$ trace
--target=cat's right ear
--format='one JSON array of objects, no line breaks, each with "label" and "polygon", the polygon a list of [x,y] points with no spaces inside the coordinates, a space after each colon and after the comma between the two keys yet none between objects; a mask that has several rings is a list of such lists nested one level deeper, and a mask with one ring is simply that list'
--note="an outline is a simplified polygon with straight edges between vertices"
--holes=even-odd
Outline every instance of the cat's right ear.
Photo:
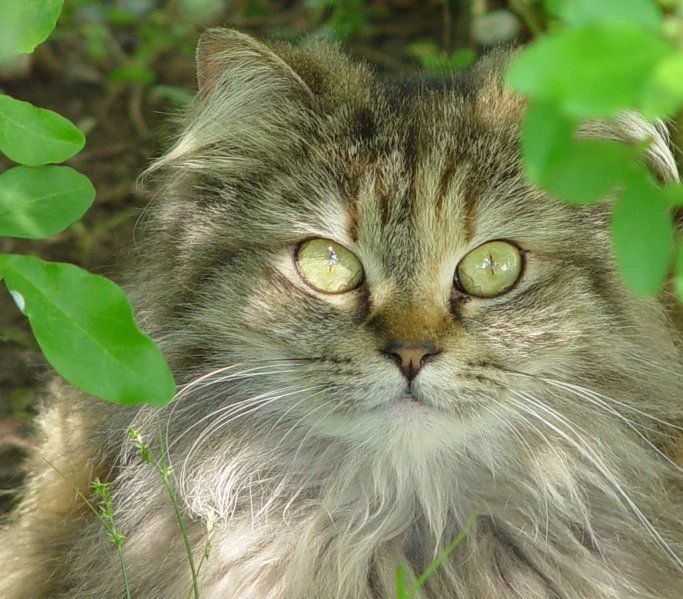
[{"label": "cat's right ear", "polygon": [[273,49],[248,35],[232,29],[210,29],[203,34],[198,45],[197,60],[199,92],[184,114],[185,122],[182,134],[170,150],[147,169],[146,175],[171,166],[193,171],[220,172],[220,178],[225,179],[242,172],[247,164],[261,164],[265,156],[286,156],[302,138],[301,128],[310,125],[312,112],[318,100],[307,84],[293,67]]},{"label": "cat's right ear", "polygon": [[208,29],[200,38],[196,56],[198,82],[200,94],[207,96],[225,89],[231,81],[239,80],[245,83],[249,82],[256,89],[266,81],[271,85],[276,84],[283,85],[294,92],[298,91],[305,96],[312,96],[312,92],[298,74],[281,58],[267,46],[247,34],[232,29]]}]

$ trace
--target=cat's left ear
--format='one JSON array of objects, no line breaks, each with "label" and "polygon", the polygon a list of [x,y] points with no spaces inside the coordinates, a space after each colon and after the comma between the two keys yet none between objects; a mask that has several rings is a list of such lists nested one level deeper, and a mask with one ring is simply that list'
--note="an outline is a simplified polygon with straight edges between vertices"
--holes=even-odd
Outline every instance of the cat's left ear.
[{"label": "cat's left ear", "polygon": [[235,79],[238,71],[243,71],[245,79],[249,79],[256,88],[263,83],[263,77],[279,80],[281,84],[295,88],[305,95],[312,95],[311,91],[298,73],[279,56],[267,46],[248,35],[233,29],[209,29],[200,38],[196,56],[198,81],[200,94],[209,95],[223,87],[228,77]]}]

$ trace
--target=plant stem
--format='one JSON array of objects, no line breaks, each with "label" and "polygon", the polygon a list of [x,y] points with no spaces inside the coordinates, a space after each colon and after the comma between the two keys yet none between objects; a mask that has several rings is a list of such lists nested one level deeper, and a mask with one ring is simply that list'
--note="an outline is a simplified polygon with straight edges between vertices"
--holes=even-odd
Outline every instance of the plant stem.
[{"label": "plant stem", "polygon": [[46,463],[57,472],[85,503],[106,530],[116,547],[120,562],[126,595],[126,599],[132,599],[126,564],[122,548],[122,536],[116,531],[114,526],[113,515],[109,514],[110,523],[108,523],[104,516],[95,508],[91,502],[69,478],[60,471],[50,462],[44,458],[43,459]]},{"label": "plant stem", "polygon": [[452,542],[437,557],[410,588],[407,595],[407,599],[411,599],[416,592],[422,587],[428,578],[442,563],[465,537],[475,522],[480,513],[481,508],[477,508],[465,523],[462,529]]},{"label": "plant stem", "polygon": [[200,599],[198,584],[198,578],[194,560],[193,552],[178,502],[168,476],[170,470],[165,459],[165,451],[161,426],[161,422],[157,418],[157,429],[161,455],[160,462],[158,469],[162,477],[163,482],[169,494],[182,535],[189,562],[192,578],[192,589],[195,599]]},{"label": "plant stem", "polygon": [[124,556],[121,542],[115,543],[119,557],[126,594],[126,599],[132,599],[131,594],[126,564]]}]

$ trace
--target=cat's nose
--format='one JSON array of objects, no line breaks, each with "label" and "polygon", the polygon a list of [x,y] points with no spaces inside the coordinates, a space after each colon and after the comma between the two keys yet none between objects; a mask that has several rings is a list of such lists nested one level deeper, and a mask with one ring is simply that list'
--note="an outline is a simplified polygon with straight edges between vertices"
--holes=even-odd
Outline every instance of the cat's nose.
[{"label": "cat's nose", "polygon": [[405,343],[398,341],[390,341],[381,351],[395,362],[405,377],[410,381],[415,378],[426,361],[440,352],[432,342]]}]

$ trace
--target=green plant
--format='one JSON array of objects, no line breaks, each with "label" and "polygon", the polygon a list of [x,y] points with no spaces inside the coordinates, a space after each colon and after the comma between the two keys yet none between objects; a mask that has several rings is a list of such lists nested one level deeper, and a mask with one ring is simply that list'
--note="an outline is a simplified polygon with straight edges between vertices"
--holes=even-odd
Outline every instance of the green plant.
[{"label": "green plant", "polygon": [[463,540],[473,526],[481,511],[481,506],[473,512],[465,523],[462,529],[455,538],[436,558],[410,587],[407,590],[405,584],[405,568],[401,563],[395,568],[396,579],[397,599],[412,599],[432,574]]},{"label": "green plant", "polygon": [[[116,85],[136,82],[151,85],[156,81],[155,62],[163,54],[170,51],[190,54],[194,54],[195,20],[201,19],[207,10],[211,11],[222,7],[224,0],[188,0],[168,3],[165,7],[152,0],[120,0],[110,3],[105,3],[94,0],[69,0],[55,32],[56,39],[71,39],[81,47],[87,59],[101,70],[109,84]],[[131,44],[121,44],[120,33],[135,41]]]},{"label": "green plant", "polygon": [[121,531],[115,524],[113,503],[109,491],[110,483],[101,482],[99,478],[95,478],[90,487],[95,501],[89,500],[79,489],[79,488],[52,464],[46,460],[44,461],[59,474],[94,515],[105,529],[111,541],[116,547],[117,553],[121,568],[126,598],[127,599],[132,599],[128,574],[123,548],[125,537]]},{"label": "green plant", "polygon": [[[173,378],[158,348],[135,326],[129,301],[114,283],[69,264],[48,263],[31,256],[0,253],[0,274],[20,310],[27,316],[39,346],[50,363],[66,380],[92,394],[117,403],[148,403],[161,406],[170,400],[176,390]],[[85,143],[84,135],[66,119],[57,114],[0,94],[0,150],[19,165],[0,175],[0,235],[32,239],[54,235],[80,218],[94,200],[95,190],[88,179],[69,167],[47,164],[65,161],[79,151]],[[64,0],[3,0],[7,5],[0,29],[0,57],[30,51],[51,32]]]},{"label": "green plant", "polygon": [[[129,429],[128,434],[139,456],[146,462],[154,467],[161,477],[164,485],[171,500],[176,517],[181,533],[185,547],[192,578],[192,586],[191,595],[193,594],[195,599],[199,599],[198,578],[199,568],[195,564],[194,555],[181,512],[170,478],[172,471],[171,466],[167,463],[160,420],[157,420],[157,433],[161,456],[157,462],[152,457],[150,446],[148,442],[144,442],[141,433],[138,429]],[[208,540],[199,567],[209,555]],[[207,525],[209,536],[213,527],[213,520],[209,519]]]},{"label": "green plant", "polygon": [[125,537],[117,527],[114,521],[114,509],[109,488],[111,483],[105,482],[101,482],[97,477],[91,484],[91,488],[93,495],[97,500],[99,504],[98,510],[93,503],[86,498],[77,490],[78,493],[105,528],[112,542],[116,547],[122,571],[124,586],[126,594],[126,599],[131,599],[131,591],[125,559],[123,552],[123,544]]},{"label": "green plant", "polygon": [[470,48],[462,48],[450,53],[443,52],[433,40],[417,40],[409,45],[407,49],[410,56],[416,59],[422,68],[437,75],[449,73],[456,69],[467,67],[473,63],[475,59],[475,54]]},{"label": "green plant", "polygon": [[[540,36],[514,59],[507,72],[507,82],[530,98],[522,132],[522,149],[526,171],[531,181],[568,203],[584,203],[596,201],[613,193],[618,194],[611,222],[614,251],[627,286],[637,295],[652,295],[659,291],[670,271],[675,243],[672,209],[683,204],[683,190],[679,184],[658,185],[641,160],[650,140],[629,144],[603,139],[578,139],[575,132],[582,121],[616,119],[624,112],[635,110],[650,118],[672,116],[683,104],[683,2],[676,0],[664,2],[670,7],[664,16],[654,0],[545,0],[545,8],[551,19],[550,33]],[[676,287],[679,298],[683,299],[683,246],[679,245],[676,269]]]},{"label": "green plant", "polygon": [[[171,500],[185,546],[192,578],[192,586],[187,598],[200,599],[198,577],[202,566],[209,557],[211,549],[211,538],[216,520],[215,513],[209,513],[206,518],[207,537],[199,564],[195,565],[194,556],[178,501],[170,478],[172,469],[165,459],[166,452],[160,423],[157,419],[157,432],[161,456],[157,461],[153,458],[149,442],[144,441],[140,429],[128,429],[128,436],[139,457],[156,469]],[[123,547],[126,537],[114,521],[114,506],[110,491],[111,482],[102,482],[98,477],[90,484],[93,500],[85,496],[73,483],[51,464],[47,463],[61,476],[95,516],[105,529],[111,541],[115,545],[121,569],[126,599],[132,599],[129,577]]]}]

